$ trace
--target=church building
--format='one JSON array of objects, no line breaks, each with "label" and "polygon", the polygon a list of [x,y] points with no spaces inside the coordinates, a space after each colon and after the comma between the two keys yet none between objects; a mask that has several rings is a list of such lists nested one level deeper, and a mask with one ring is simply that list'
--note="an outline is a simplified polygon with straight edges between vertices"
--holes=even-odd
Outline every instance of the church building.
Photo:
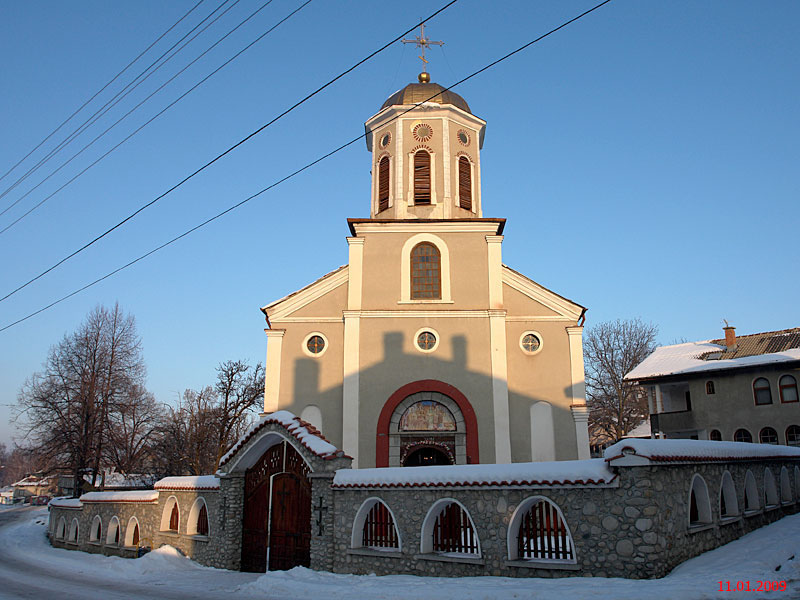
[{"label": "church building", "polygon": [[293,293],[262,308],[268,324],[264,413],[287,410],[302,417],[353,459],[353,468],[515,462],[581,459],[589,457],[582,343],[584,307],[546,288],[502,262],[504,219],[485,216],[485,210],[502,211],[502,198],[490,198],[485,206],[481,191],[481,157],[486,125],[461,96],[433,82],[425,71],[418,80],[390,96],[364,126],[372,168],[369,218],[349,218],[348,263]]}]

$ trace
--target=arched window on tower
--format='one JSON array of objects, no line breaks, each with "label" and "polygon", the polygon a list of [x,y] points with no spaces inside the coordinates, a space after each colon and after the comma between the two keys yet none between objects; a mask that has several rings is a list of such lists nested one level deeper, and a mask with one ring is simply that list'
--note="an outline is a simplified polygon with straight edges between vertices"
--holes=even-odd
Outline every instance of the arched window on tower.
[{"label": "arched window on tower", "polygon": [[389,208],[390,169],[389,157],[384,157],[379,161],[378,176],[378,211],[380,212]]},{"label": "arched window on tower", "polygon": [[414,154],[414,204],[431,204],[431,158],[429,153],[424,150],[420,150]]},{"label": "arched window on tower", "polygon": [[458,171],[459,175],[459,206],[464,209],[472,211],[472,187],[471,164],[468,158],[462,155],[459,159],[459,167]]},{"label": "arched window on tower", "polygon": [[441,262],[439,250],[431,243],[424,242],[415,246],[411,252],[411,299],[441,299]]}]

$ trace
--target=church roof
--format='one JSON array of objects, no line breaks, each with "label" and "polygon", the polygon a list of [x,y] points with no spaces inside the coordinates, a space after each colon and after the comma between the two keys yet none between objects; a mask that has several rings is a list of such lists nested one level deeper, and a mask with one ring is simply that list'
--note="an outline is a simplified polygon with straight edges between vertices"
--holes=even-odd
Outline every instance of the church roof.
[{"label": "church roof", "polygon": [[467,102],[459,95],[454,92],[447,90],[442,86],[435,83],[428,82],[424,83],[410,83],[400,90],[391,95],[382,105],[381,110],[390,106],[397,105],[411,105],[426,102],[438,103],[443,105],[448,104],[472,114]]}]

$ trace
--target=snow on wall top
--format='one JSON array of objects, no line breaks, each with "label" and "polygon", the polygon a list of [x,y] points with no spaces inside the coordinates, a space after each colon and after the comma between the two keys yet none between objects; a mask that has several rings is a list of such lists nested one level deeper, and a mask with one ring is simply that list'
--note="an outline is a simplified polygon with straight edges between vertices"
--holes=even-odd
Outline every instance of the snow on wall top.
[{"label": "snow on wall top", "polygon": [[158,500],[158,492],[154,490],[137,490],[133,491],[87,492],[80,497],[80,501],[84,503],[95,502],[152,502]]},{"label": "snow on wall top", "polygon": [[624,439],[605,449],[604,454],[605,461],[617,466],[620,459],[644,459],[648,463],[677,462],[725,462],[729,461],[777,458],[800,458],[800,448],[794,447],[764,444],[682,439]]},{"label": "snow on wall top", "polygon": [[700,341],[659,347],[642,362],[625,376],[625,380],[637,380],[669,375],[684,374],[757,365],[764,365],[789,361],[800,360],[800,348],[787,349],[780,352],[769,353],[730,359],[702,359],[701,356],[713,352],[722,352],[726,350],[725,346],[712,343],[708,341]]},{"label": "snow on wall top", "polygon": [[202,476],[173,476],[160,479],[153,487],[157,490],[211,490],[219,489],[220,485],[220,481],[218,477],[214,475],[204,475]]},{"label": "snow on wall top", "polygon": [[74,498],[62,497],[58,497],[51,500],[48,505],[52,507],[67,508],[82,508],[82,504],[79,498]]},{"label": "snow on wall top", "polygon": [[357,469],[339,469],[334,476],[333,487],[345,488],[354,487],[433,487],[456,486],[462,487],[477,486],[531,486],[596,485],[610,484],[616,476],[602,459],[502,464],[436,466]]},{"label": "snow on wall top", "polygon": [[228,462],[239,449],[265,426],[271,423],[282,424],[294,438],[303,446],[317,456],[324,459],[329,459],[346,456],[343,452],[330,443],[314,426],[288,411],[282,410],[263,416],[251,426],[248,430],[220,460],[220,468]]}]

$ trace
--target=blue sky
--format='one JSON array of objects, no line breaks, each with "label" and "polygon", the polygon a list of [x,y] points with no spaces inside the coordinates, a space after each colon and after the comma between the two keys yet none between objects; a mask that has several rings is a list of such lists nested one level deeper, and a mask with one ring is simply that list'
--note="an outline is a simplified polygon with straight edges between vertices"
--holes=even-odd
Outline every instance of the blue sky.
[{"label": "blue sky", "polygon": [[[742,334],[797,326],[798,249],[800,42],[796,33],[800,4],[793,2],[637,2],[617,0],[456,89],[488,124],[482,162],[484,216],[506,217],[504,262],[551,289],[588,307],[586,326],[610,319],[638,317],[659,325],[661,343],[718,337],[725,318]],[[119,303],[138,320],[151,389],[162,402],[173,402],[183,390],[211,383],[217,363],[234,357],[263,362],[266,345],[261,307],[346,262],[346,217],[368,217],[370,159],[361,141],[158,254],[0,335],[0,441],[11,441],[10,409],[25,378],[40,368],[50,346],[76,327],[95,305]],[[14,227],[0,235],[0,296],[17,287],[172,185],[325,82],[446,3],[414,0],[399,4],[316,0]],[[282,119],[96,245],[0,304],[0,328],[118,267],[362,133],[364,123],[393,91],[416,79],[419,67],[414,48],[396,44]],[[82,2],[5,3],[0,28],[3,92],[0,97],[1,175],[195,3],[191,1]],[[446,86],[594,5],[584,1],[490,3],[461,0],[430,22],[426,32],[446,45],[428,52],[433,80]],[[297,0],[276,0],[73,162],[0,217],[0,229],[57,188],[301,3]],[[1,211],[263,3],[243,0],[40,171],[0,200]],[[182,34],[217,6],[220,0],[205,0],[178,29]],[[173,33],[145,57],[152,60],[179,36]],[[26,171],[17,169],[0,183],[0,192]],[[150,61],[140,61],[125,77],[138,73]]]}]

